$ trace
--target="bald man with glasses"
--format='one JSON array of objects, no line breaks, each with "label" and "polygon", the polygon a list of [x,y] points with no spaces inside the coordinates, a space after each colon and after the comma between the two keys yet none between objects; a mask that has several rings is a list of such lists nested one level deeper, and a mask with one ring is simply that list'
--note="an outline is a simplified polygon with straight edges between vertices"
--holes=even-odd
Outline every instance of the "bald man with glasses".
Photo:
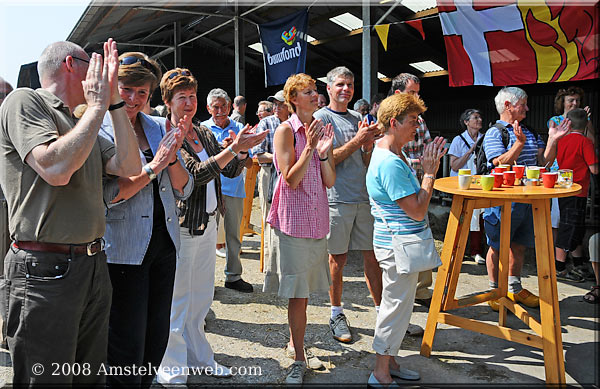
[{"label": "bald man with glasses", "polygon": [[[6,274],[0,286],[0,304],[3,316],[7,323],[7,337],[14,371],[13,382],[15,386],[40,384],[85,386],[104,385],[105,377],[97,372],[106,360],[109,310],[111,303],[111,287],[104,250],[105,212],[102,196],[102,174],[125,177],[137,174],[141,168],[136,138],[126,114],[117,88],[118,56],[115,42],[110,39],[104,45],[104,57],[95,53],[90,57],[80,46],[70,42],[55,42],[44,50],[38,62],[41,89],[18,88],[0,106],[0,147],[3,151],[1,158],[0,184],[7,199],[12,243],[5,259]],[[97,135],[107,109],[114,124],[116,141],[114,145]],[[91,373],[73,375],[74,370],[52,369],[53,365],[73,367],[77,364]],[[72,114],[79,104],[87,104],[87,108],[78,121]]]}]

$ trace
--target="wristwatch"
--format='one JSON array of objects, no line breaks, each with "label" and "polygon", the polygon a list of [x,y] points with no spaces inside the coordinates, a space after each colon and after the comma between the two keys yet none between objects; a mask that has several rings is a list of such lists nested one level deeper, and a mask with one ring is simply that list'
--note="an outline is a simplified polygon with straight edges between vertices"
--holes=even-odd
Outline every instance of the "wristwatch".
[{"label": "wristwatch", "polygon": [[148,176],[151,181],[157,178],[157,176],[151,167],[148,164],[143,166],[143,169]]}]

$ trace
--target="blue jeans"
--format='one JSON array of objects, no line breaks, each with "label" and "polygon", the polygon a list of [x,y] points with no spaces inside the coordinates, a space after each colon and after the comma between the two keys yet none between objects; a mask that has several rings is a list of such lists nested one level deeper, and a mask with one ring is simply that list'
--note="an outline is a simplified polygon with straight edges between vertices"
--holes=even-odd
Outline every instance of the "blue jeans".
[{"label": "blue jeans", "polygon": [[[511,222],[511,234],[510,242],[519,244],[528,247],[534,247],[535,245],[533,220],[531,204],[516,203],[512,203]],[[486,209],[483,214],[484,224],[488,245],[499,251],[500,239],[500,220],[501,214],[500,207],[496,207]]]}]

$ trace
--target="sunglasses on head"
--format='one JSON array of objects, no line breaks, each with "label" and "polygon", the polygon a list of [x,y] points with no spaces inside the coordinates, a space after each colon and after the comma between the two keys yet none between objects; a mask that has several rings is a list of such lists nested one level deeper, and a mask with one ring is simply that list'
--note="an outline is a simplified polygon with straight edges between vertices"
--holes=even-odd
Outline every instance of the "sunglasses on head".
[{"label": "sunglasses on head", "polygon": [[131,56],[130,57],[126,57],[122,58],[119,62],[120,65],[131,65],[137,63],[139,63],[144,67],[152,72],[155,70],[151,63],[144,59],[145,58],[140,58]]},{"label": "sunglasses on head", "polygon": [[172,79],[179,75],[188,77],[192,75],[191,74],[189,71],[185,70],[181,71],[175,71],[168,76],[168,79]]}]

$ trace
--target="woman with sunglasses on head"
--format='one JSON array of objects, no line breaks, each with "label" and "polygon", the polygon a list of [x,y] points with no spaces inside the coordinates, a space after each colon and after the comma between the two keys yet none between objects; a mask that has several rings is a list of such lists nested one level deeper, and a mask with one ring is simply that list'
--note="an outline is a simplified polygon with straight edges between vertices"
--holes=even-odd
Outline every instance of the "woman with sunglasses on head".
[{"label": "woman with sunglasses on head", "polygon": [[315,79],[301,73],[288,77],[283,90],[285,101],[291,108],[293,113],[290,118],[277,127],[273,139],[274,152],[273,161],[279,175],[267,221],[271,226],[271,253],[270,266],[265,275],[264,292],[277,292],[279,297],[288,298],[288,320],[290,332],[290,342],[286,348],[295,352],[294,361],[286,378],[286,384],[301,384],[307,365],[304,341],[307,320],[306,311],[309,294],[318,291],[327,292],[331,283],[329,270],[326,237],[329,231],[329,210],[326,189],[332,187],[335,181],[335,167],[333,159],[333,130],[331,124],[324,126],[322,121],[314,118],[313,113],[318,109],[318,96]]},{"label": "woman with sunglasses on head", "polygon": [[[477,174],[475,162],[475,149],[477,142],[484,136],[481,132],[483,122],[481,112],[476,109],[467,109],[460,116],[459,123],[463,132],[453,139],[448,152],[450,159],[450,176],[457,176],[460,169],[471,169],[471,175]],[[482,244],[483,234],[483,228],[482,209],[474,209],[470,225],[470,232],[469,237],[470,243],[470,253],[473,260],[478,264],[485,265],[487,260],[482,256],[483,250]]]},{"label": "woman with sunglasses on head", "polygon": [[[138,51],[121,54],[118,78],[119,92],[138,141],[143,168],[138,175],[126,178],[106,177],[104,184],[104,199],[107,206],[106,221],[106,251],[113,292],[109,328],[108,366],[118,368],[130,368],[134,365],[158,367],[165,351],[169,334],[169,320],[177,254],[180,244],[178,219],[174,200],[183,200],[190,195],[193,185],[193,179],[178,159],[177,152],[181,146],[184,137],[183,124],[171,127],[171,122],[162,118],[149,116],[141,112],[150,98],[160,79],[160,70],[157,63]],[[107,383],[112,386],[134,386],[149,387],[154,377],[154,371],[140,372],[139,374],[123,375],[107,375]],[[109,115],[106,115],[99,134],[114,142],[112,123]]]},{"label": "woman with sunglasses on head", "polygon": [[248,124],[237,135],[233,134],[226,148],[220,145],[210,129],[192,122],[197,109],[197,81],[188,69],[176,68],[165,73],[160,84],[163,101],[168,110],[167,121],[183,129],[185,135],[181,152],[182,161],[194,179],[194,188],[189,198],[178,201],[181,247],[177,263],[170,319],[170,331],[168,344],[157,378],[160,384],[185,384],[188,380],[182,368],[188,366],[212,368],[214,377],[231,377],[231,370],[217,363],[214,358],[214,354],[204,334],[204,321],[213,300],[216,256],[214,248],[217,240],[216,213],[225,211],[221,191],[220,173],[231,178],[239,175],[243,170],[248,154],[242,153],[263,141],[268,133],[255,134]]}]

